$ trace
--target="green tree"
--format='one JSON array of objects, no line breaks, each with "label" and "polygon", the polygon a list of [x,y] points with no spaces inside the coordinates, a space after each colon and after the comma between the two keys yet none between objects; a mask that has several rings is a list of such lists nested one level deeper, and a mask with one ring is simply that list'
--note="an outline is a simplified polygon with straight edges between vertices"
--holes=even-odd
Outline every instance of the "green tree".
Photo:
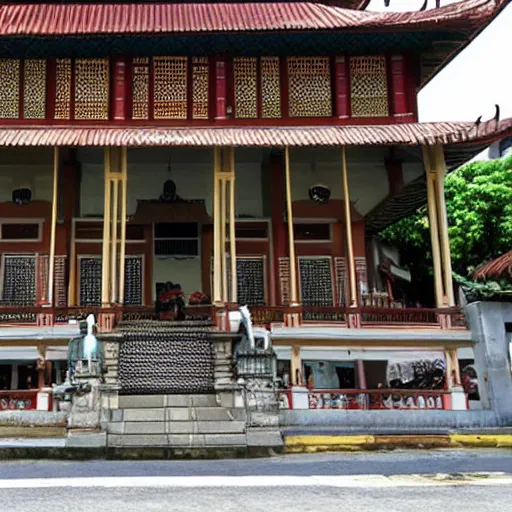
[{"label": "green tree", "polygon": [[[445,192],[453,270],[462,276],[468,276],[474,268],[484,262],[497,257],[510,250],[512,246],[512,156],[504,159],[469,163],[446,176],[445,183]],[[425,206],[414,214],[385,229],[381,234],[383,240],[396,246],[400,251],[403,264],[409,267],[417,284],[432,280],[432,257],[427,210]]]}]

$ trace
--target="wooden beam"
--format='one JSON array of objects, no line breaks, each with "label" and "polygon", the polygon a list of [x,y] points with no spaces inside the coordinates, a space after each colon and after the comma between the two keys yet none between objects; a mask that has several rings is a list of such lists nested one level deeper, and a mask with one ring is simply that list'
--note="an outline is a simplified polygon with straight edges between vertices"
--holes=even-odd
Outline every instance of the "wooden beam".
[{"label": "wooden beam", "polygon": [[230,250],[231,276],[231,293],[230,302],[234,304],[238,303],[237,290],[237,262],[236,239],[236,228],[235,224],[236,220],[235,203],[235,196],[236,192],[235,181],[235,148],[229,148],[229,170],[231,176],[229,180],[229,228]]},{"label": "wooden beam", "polygon": [[76,249],[76,244],[75,240],[76,236],[76,221],[73,217],[71,224],[71,238],[70,245],[69,266],[70,270],[69,272],[68,295],[68,302],[69,306],[77,306],[77,272]]},{"label": "wooden beam", "polygon": [[215,146],[214,151],[214,174],[213,201],[213,226],[214,230],[213,253],[214,264],[213,273],[213,303],[218,306],[222,305],[222,281],[221,274],[222,268],[220,245],[220,190],[219,175],[221,167],[221,148]]},{"label": "wooden beam", "polygon": [[54,285],[55,263],[56,230],[57,226],[58,196],[58,183],[59,161],[59,148],[55,145],[53,155],[53,182],[52,205],[51,232],[50,237],[49,271],[48,284],[48,302],[50,306],[54,306]]},{"label": "wooden beam", "polygon": [[350,307],[356,307],[358,302],[357,295],[357,285],[355,263],[352,232],[351,209],[350,195],[348,181],[346,157],[346,150],[344,146],[341,148],[342,166],[342,180],[345,214],[347,253],[350,290]]},{"label": "wooden beam", "polygon": [[[227,268],[226,241],[226,201],[226,192],[227,182],[223,175],[220,179],[220,197],[221,211],[220,215],[221,231],[220,236],[221,254],[222,298],[223,303],[229,302],[228,291]],[[224,150],[223,169],[225,168],[226,152]]]},{"label": "wooden beam", "polygon": [[287,218],[288,230],[289,254],[290,278],[290,306],[298,306],[299,304],[297,284],[297,264],[295,248],[292,201],[291,181],[290,174],[290,165],[289,148],[285,146],[285,171],[286,193]]},{"label": "wooden beam", "polygon": [[302,385],[302,368],[301,353],[301,349],[299,345],[292,345],[291,364],[291,381],[293,385]]},{"label": "wooden beam", "polygon": [[[111,223],[111,232],[112,234],[110,252],[111,262],[110,260],[111,268],[111,283],[110,287],[111,297],[111,303],[114,304],[117,302],[117,293],[118,289],[117,284],[117,260],[118,238],[118,231],[119,197],[119,179],[115,178],[112,182],[113,195],[112,200]],[[116,167],[118,164],[118,158],[116,158]],[[117,147],[116,152],[117,154]]]}]

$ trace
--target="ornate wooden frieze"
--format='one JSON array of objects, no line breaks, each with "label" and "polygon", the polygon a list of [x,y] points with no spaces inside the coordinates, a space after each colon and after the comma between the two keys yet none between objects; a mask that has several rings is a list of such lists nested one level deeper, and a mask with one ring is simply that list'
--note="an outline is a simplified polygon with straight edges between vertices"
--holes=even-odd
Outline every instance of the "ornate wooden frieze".
[{"label": "ornate wooden frieze", "polygon": [[386,58],[382,56],[367,56],[363,57],[350,57],[351,105],[352,117],[377,117],[388,116],[389,112],[388,105],[388,91],[386,65]]},{"label": "ornate wooden frieze", "polygon": [[0,59],[0,119],[15,119],[19,118],[19,97],[20,75],[20,61],[13,59]]},{"label": "ornate wooden frieze", "polygon": [[209,73],[208,58],[192,58],[192,96],[193,106],[192,113],[193,119],[208,119],[208,108],[209,86]]},{"label": "ornate wooden frieze", "polygon": [[289,105],[289,113],[290,117],[327,117],[332,115],[332,101],[331,80],[330,59],[327,57],[290,57],[288,61]]},{"label": "ornate wooden frieze", "polygon": [[279,279],[281,299],[281,305],[288,305],[290,302],[290,261],[288,257],[280,257],[278,263]]},{"label": "ornate wooden frieze", "polygon": [[145,120],[149,119],[149,58],[133,58],[132,78],[133,82],[132,91],[132,119]]},{"label": "ornate wooden frieze", "polygon": [[258,117],[257,100],[257,58],[247,58],[243,57],[233,59],[234,89],[235,117],[240,119],[249,118],[253,119]]},{"label": "ornate wooden frieze", "polygon": [[337,305],[343,307],[347,305],[347,297],[348,281],[346,261],[346,257],[335,257],[334,260],[335,277],[336,285],[337,301]]},{"label": "ornate wooden frieze", "polygon": [[42,59],[30,59],[24,61],[24,87],[23,106],[25,119],[44,119],[46,115],[46,60]]},{"label": "ornate wooden frieze", "polygon": [[187,119],[187,71],[188,57],[154,57],[153,61],[154,99],[154,119]]},{"label": "ornate wooden frieze", "polygon": [[55,111],[54,115],[55,119],[69,120],[71,116],[71,59],[57,59],[56,64],[55,79],[56,83],[55,106]]},{"label": "ornate wooden frieze", "polygon": [[109,63],[108,59],[76,59],[75,64],[75,119],[80,120],[107,120],[109,116]]},{"label": "ornate wooden frieze", "polygon": [[279,57],[262,57],[260,61],[261,77],[262,116],[264,118],[281,118],[281,104],[280,81],[280,62]]}]

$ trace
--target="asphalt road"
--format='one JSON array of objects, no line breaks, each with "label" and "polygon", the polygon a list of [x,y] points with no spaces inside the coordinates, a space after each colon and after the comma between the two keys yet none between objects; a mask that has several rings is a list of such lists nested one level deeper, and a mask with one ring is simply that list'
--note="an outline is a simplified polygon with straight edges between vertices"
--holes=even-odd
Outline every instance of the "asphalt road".
[{"label": "asphalt road", "polygon": [[512,450],[475,450],[401,451],[288,456],[254,460],[136,462],[114,461],[67,462],[55,461],[13,461],[0,463],[0,511],[12,512],[68,510],[72,512],[118,512],[187,511],[202,512],[261,511],[294,512],[343,510],[373,512],[390,511],[419,512],[437,509],[457,511],[512,511]]}]

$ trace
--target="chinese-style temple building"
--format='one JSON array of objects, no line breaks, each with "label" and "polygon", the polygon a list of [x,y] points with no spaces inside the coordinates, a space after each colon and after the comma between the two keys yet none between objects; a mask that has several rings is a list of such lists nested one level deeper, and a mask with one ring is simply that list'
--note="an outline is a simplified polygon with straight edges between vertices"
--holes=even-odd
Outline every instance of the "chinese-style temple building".
[{"label": "chinese-style temple building", "polygon": [[[117,329],[123,322],[134,325],[152,320],[210,321],[221,331],[230,330],[229,311],[248,304],[255,324],[270,330],[280,373],[287,385],[309,384],[313,388],[376,390],[386,379],[390,362],[443,359],[447,378],[442,392],[460,383],[457,349],[471,349],[473,341],[453,289],[443,183],[445,175],[496,141],[512,134],[512,120],[418,123],[417,93],[505,8],[507,0],[468,0],[419,12],[367,12],[367,0],[327,0],[323,2],[197,3],[0,3],[0,389],[27,408],[36,403],[23,400],[22,390],[35,390],[62,380],[68,340],[77,332],[76,320],[94,312],[103,333]],[[406,295],[395,297],[393,281],[409,279],[392,249],[379,246],[375,234],[427,203],[428,207],[435,280],[432,303],[419,304]],[[327,378],[317,369],[330,368]]]}]

